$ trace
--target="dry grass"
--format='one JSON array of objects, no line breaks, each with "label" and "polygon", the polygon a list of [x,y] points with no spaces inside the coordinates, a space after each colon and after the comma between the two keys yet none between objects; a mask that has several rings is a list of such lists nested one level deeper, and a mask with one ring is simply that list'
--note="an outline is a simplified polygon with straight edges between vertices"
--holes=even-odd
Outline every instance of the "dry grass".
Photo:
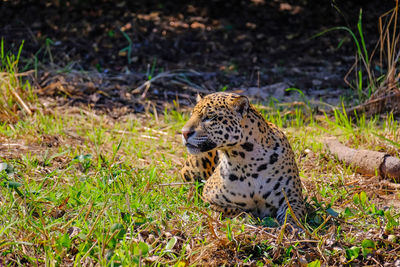
[{"label": "dry grass", "polygon": [[31,103],[36,100],[29,82],[24,82],[23,78],[32,74],[33,71],[30,71],[22,73],[18,73],[18,68],[19,58],[23,44],[20,45],[19,53],[15,56],[9,53],[5,53],[3,41],[2,39],[0,49],[0,118],[0,122],[16,122],[21,114],[20,113],[32,116],[32,110]]},{"label": "dry grass", "polygon": [[[365,113],[370,115],[375,114],[381,114],[387,112],[391,112],[397,115],[400,111],[399,103],[400,97],[400,74],[398,65],[400,58],[400,33],[398,27],[398,19],[399,5],[398,0],[396,0],[395,8],[381,15],[378,21],[380,37],[376,47],[369,57],[365,51],[365,54],[359,53],[359,59],[363,64],[368,76],[368,83],[364,93],[367,97],[367,101],[355,107],[348,109],[348,113],[352,115],[355,111],[360,114]],[[379,48],[379,61],[375,63],[374,56]],[[352,72],[357,65],[357,60],[349,72]],[[360,70],[358,70],[359,77],[361,74]]]},{"label": "dry grass", "polygon": [[[362,176],[339,163],[323,149],[319,139],[328,134],[338,135],[349,146],[385,151],[397,156],[397,151],[392,144],[374,134],[375,130],[381,136],[400,143],[398,124],[388,117],[383,124],[362,120],[352,123],[334,119],[322,119],[317,123],[297,110],[283,120],[278,113],[268,116],[269,120],[281,124],[285,129],[296,154],[310,211],[305,226],[309,234],[292,232],[270,226],[270,221],[244,217],[232,219],[221,219],[218,214],[212,213],[202,201],[194,185],[179,183],[178,171],[186,153],[180,143],[179,130],[187,117],[173,110],[155,118],[154,114],[124,116],[117,119],[89,109],[63,106],[40,111],[10,127],[4,124],[0,130],[0,159],[14,168],[13,172],[2,172],[0,251],[5,265],[70,265],[113,264],[133,265],[137,264],[188,265],[266,265],[283,266],[304,265],[317,260],[326,266],[357,264],[382,265],[396,262],[400,248],[399,237],[399,195],[397,191],[382,184],[377,177]],[[5,179],[20,183],[19,193],[7,184]]]}]

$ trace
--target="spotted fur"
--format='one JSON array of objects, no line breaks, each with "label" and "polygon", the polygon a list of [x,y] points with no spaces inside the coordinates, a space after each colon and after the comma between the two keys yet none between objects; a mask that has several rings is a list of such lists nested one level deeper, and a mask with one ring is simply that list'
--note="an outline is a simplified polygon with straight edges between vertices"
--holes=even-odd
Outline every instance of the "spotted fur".
[{"label": "spotted fur", "polygon": [[[303,219],[305,215],[305,210],[298,170],[293,152],[288,141],[283,132],[274,125],[265,121],[261,114],[251,105],[246,97],[231,93],[215,93],[206,96],[198,101],[189,120],[182,129],[183,142],[190,154],[181,173],[185,180],[206,180],[203,192],[203,197],[214,210],[222,212],[227,216],[245,212],[261,218],[268,216],[276,217],[279,223],[283,224],[288,206],[283,191],[286,193],[288,201],[298,219]],[[288,221],[293,224],[293,220],[289,215]]]}]

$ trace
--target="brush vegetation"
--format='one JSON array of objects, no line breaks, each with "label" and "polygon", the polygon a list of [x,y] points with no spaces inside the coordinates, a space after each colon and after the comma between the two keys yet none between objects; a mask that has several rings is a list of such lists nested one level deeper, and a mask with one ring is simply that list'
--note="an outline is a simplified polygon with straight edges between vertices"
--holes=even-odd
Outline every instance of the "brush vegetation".
[{"label": "brush vegetation", "polygon": [[[84,266],[187,265],[318,266],[397,264],[400,247],[400,194],[397,187],[382,183],[380,177],[361,175],[339,162],[324,149],[322,141],[326,136],[335,136],[348,147],[381,151],[397,157],[400,145],[399,123],[392,114],[367,118],[356,113],[349,118],[344,107],[333,111],[331,115],[314,115],[304,94],[304,105],[261,103],[257,105],[267,120],[284,129],[296,155],[309,211],[304,225],[305,231],[301,233],[287,232],[284,227],[278,227],[272,218],[257,219],[246,216],[225,220],[209,209],[201,199],[202,183],[184,183],[178,173],[187,153],[181,143],[180,130],[189,116],[189,111],[178,108],[179,104],[161,114],[154,109],[153,113],[123,115],[116,119],[101,111],[53,104],[41,105],[30,84],[18,71],[20,50],[16,56],[5,52],[1,44],[0,92],[0,266]],[[358,55],[369,68],[363,43],[359,48]],[[393,75],[388,73],[387,83],[391,83]],[[365,93],[360,84],[358,92]]]},{"label": "brush vegetation", "polygon": [[0,252],[2,263],[6,265],[54,266],[59,265],[85,265],[98,264],[105,266],[152,264],[185,266],[189,264],[238,265],[244,264],[261,265],[326,264],[330,266],[351,263],[374,264],[378,262],[395,262],[400,248],[399,237],[399,192],[382,186],[378,177],[365,177],[339,163],[324,150],[321,141],[324,136],[334,135],[349,146],[387,152],[397,156],[399,142],[399,124],[390,115],[383,120],[375,118],[369,120],[362,116],[352,121],[343,112],[337,111],[333,117],[324,116],[316,117],[299,108],[287,112],[278,106],[259,106],[265,117],[285,130],[296,154],[310,211],[305,226],[307,231],[297,236],[276,227],[272,219],[266,218],[262,220],[246,217],[231,219],[222,219],[210,210],[200,197],[201,184],[184,184],[178,174],[186,152],[180,141],[179,131],[188,117],[188,113],[172,110],[160,114],[128,115],[115,120],[105,114],[83,109],[54,107],[50,110],[38,112],[10,126],[7,122],[0,125],[0,149],[1,153],[0,176]]}]

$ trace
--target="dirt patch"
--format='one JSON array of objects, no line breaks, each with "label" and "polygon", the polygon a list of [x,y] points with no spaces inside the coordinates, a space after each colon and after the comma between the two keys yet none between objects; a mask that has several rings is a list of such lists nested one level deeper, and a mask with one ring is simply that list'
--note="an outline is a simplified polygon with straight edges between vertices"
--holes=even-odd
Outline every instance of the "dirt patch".
[{"label": "dirt patch", "polygon": [[[355,31],[359,10],[363,8],[363,22],[364,34],[368,47],[374,47],[378,37],[378,17],[394,5],[394,1],[336,1],[332,3],[314,0],[292,1],[209,1],[205,2],[191,1],[170,1],[161,3],[157,1],[49,1],[5,1],[0,8],[1,36],[5,41],[6,48],[17,49],[21,41],[25,40],[23,55],[29,68],[35,67],[35,58],[43,65],[55,64],[67,72],[71,70],[95,70],[100,78],[109,81],[114,74],[123,75],[124,79],[116,79],[111,83],[114,91],[130,92],[160,73],[175,70],[194,70],[200,73],[200,77],[184,76],[181,80],[173,79],[160,80],[152,84],[144,97],[155,97],[164,101],[178,98],[189,103],[181,94],[194,95],[194,91],[206,92],[227,89],[245,92],[249,88],[263,88],[268,85],[283,83],[289,87],[296,87],[313,96],[331,102],[347,92],[335,90],[346,87],[343,78],[354,61],[355,47],[348,33],[339,31],[326,34],[318,38],[312,36],[333,26],[348,26]],[[108,97],[109,101],[101,102],[102,95],[97,90],[104,91],[99,84],[86,81],[75,85],[77,90],[83,88],[90,93],[82,98],[99,106],[117,103],[131,106],[132,102],[121,97],[114,101],[112,96]],[[40,79],[42,88],[51,89],[44,73]],[[262,97],[276,96],[273,91]],[[133,109],[140,112],[143,107],[139,105]],[[57,84],[56,88],[62,92],[63,88]],[[283,91],[283,100],[289,93]],[[66,88],[66,95],[71,92]],[[118,85],[125,88],[119,90]]]}]

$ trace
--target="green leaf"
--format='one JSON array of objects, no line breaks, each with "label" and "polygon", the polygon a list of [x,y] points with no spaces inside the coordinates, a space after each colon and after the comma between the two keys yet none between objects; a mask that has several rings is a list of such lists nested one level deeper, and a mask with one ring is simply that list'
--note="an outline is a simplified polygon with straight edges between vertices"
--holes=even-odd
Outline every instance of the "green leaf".
[{"label": "green leaf", "polygon": [[359,194],[357,192],[353,197],[353,203],[356,205],[358,205],[360,202]]},{"label": "green leaf", "polygon": [[327,208],[329,209],[326,209],[326,211],[328,214],[333,216],[334,217],[338,217],[339,215],[340,214],[331,208]]},{"label": "green leaf", "polygon": [[367,204],[368,198],[365,192],[363,190],[359,195],[360,200],[361,204],[361,205],[365,206],[366,202]]},{"label": "green leaf", "polygon": [[321,265],[321,263],[318,259],[314,261],[307,264],[307,267],[320,267]]},{"label": "green leaf", "polygon": [[344,211],[344,216],[346,217],[350,217],[354,215],[350,208],[346,207]]},{"label": "green leaf", "polygon": [[227,237],[229,241],[232,241],[233,240],[232,229],[231,225],[228,221],[227,226],[227,230],[226,228],[227,233]]},{"label": "green leaf", "polygon": [[176,237],[172,237],[167,244],[164,249],[164,250],[168,251],[171,251],[175,245],[177,241]]},{"label": "green leaf", "polygon": [[6,187],[11,188],[9,189],[14,189],[16,192],[20,197],[24,197],[24,194],[17,188],[23,185],[22,184],[18,182],[14,181],[10,181],[6,180],[7,181],[2,182],[0,185]]},{"label": "green leaf", "polygon": [[390,213],[390,211],[389,210],[384,212],[385,218],[387,219],[387,223],[385,227],[385,230],[388,231],[392,231],[394,227],[399,226],[399,222],[396,221]]},{"label": "green leaf", "polygon": [[263,217],[262,224],[263,226],[268,227],[274,228],[279,226],[279,224],[271,217],[265,217],[264,219]]},{"label": "green leaf", "polygon": [[138,226],[141,225],[145,224],[148,220],[145,216],[146,215],[143,215],[139,213],[138,213],[134,215],[133,215],[131,219],[135,222],[133,223]]},{"label": "green leaf", "polygon": [[84,155],[79,155],[73,158],[74,161],[84,162],[84,161],[92,159],[92,155],[90,154],[86,154]]},{"label": "green leaf", "polygon": [[228,85],[224,85],[226,86],[222,87],[220,91],[223,92],[224,92],[228,89]]},{"label": "green leaf", "polygon": [[364,239],[362,242],[362,247],[365,248],[373,248],[375,249],[376,247],[374,241],[373,241],[369,239]]},{"label": "green leaf", "polygon": [[69,237],[68,233],[63,234],[60,238],[59,238],[57,242],[60,247],[68,248],[68,250],[71,246],[72,242],[70,238]]},{"label": "green leaf", "polygon": [[295,91],[300,94],[301,97],[305,97],[305,96],[302,90],[301,90],[297,88],[288,88],[284,90],[287,92],[294,91]]},{"label": "green leaf", "polygon": [[359,253],[361,249],[362,248],[354,246],[348,249],[346,249],[346,257],[349,261],[349,262],[355,259],[359,256]]},{"label": "green leaf", "polygon": [[112,37],[116,34],[115,33],[113,30],[109,30],[108,32],[108,36],[111,37]]},{"label": "green leaf", "polygon": [[141,255],[145,256],[149,253],[150,249],[151,249],[149,245],[143,242],[141,242],[138,244],[141,254]]},{"label": "green leaf", "polygon": [[385,137],[374,132],[372,132],[372,134],[388,142],[392,145],[398,147],[396,148],[400,148],[400,143],[395,142]]},{"label": "green leaf", "polygon": [[378,210],[377,209],[376,214],[380,216],[384,216],[384,210]]},{"label": "green leaf", "polygon": [[18,182],[14,181],[8,181],[8,186],[9,188],[13,188],[14,189],[19,187],[23,185],[22,184]]},{"label": "green leaf", "polygon": [[362,242],[362,252],[364,257],[365,257],[369,254],[370,254],[376,249],[376,245],[375,245],[374,241],[368,239],[364,239]]}]

